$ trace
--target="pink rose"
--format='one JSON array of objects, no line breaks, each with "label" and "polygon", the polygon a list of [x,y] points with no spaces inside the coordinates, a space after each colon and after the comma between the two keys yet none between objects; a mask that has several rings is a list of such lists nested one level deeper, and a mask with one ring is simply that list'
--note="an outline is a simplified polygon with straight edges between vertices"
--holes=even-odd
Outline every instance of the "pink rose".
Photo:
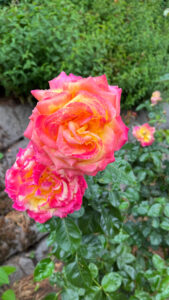
[{"label": "pink rose", "polygon": [[32,145],[30,142],[26,149],[20,149],[14,164],[6,173],[6,191],[11,199],[12,198],[14,202],[13,206],[16,210],[23,211],[27,211],[28,215],[37,221],[41,223],[45,222],[53,216],[64,217],[73,212],[80,209],[83,195],[87,186],[86,182],[82,176],[74,176],[70,178],[63,170],[58,172],[53,165],[47,166],[37,163],[34,150]]},{"label": "pink rose", "polygon": [[140,142],[142,147],[149,146],[154,142],[154,139],[155,127],[151,127],[148,123],[146,123],[140,126],[136,126],[133,128],[133,132],[132,132],[134,137]]},{"label": "pink rose", "polygon": [[57,170],[66,169],[69,174],[79,174],[96,175],[97,172],[104,169],[108,163],[114,162],[114,152],[120,149],[128,139],[128,129],[123,122],[120,116],[120,105],[121,89],[116,86],[109,86],[105,75],[98,77],[81,78],[71,74],[68,77],[63,71],[59,76],[49,82],[50,90],[33,90],[32,93],[37,100],[39,101],[30,118],[30,122],[25,132],[25,136],[31,140],[37,152],[37,157],[39,161],[48,165],[53,162]]},{"label": "pink rose", "polygon": [[159,91],[156,91],[152,93],[151,100],[152,106],[155,106],[158,102],[162,101],[161,94]]}]

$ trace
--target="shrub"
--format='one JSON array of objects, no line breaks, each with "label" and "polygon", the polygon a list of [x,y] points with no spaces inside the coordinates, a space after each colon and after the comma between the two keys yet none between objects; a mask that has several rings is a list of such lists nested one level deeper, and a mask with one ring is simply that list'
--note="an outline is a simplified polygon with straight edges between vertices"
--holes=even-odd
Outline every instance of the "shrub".
[{"label": "shrub", "polygon": [[13,93],[18,96],[23,96],[31,89],[44,87],[47,80],[57,76],[63,69],[68,73],[72,72],[78,75],[87,76],[95,76],[104,73],[108,76],[110,83],[117,84],[125,90],[123,94],[123,102],[127,108],[145,97],[153,88],[157,87],[157,81],[159,77],[167,72],[169,68],[168,35],[169,18],[163,16],[163,10],[169,5],[169,1],[158,0],[142,1],[137,1],[133,0],[129,1],[120,0],[116,2],[111,0],[95,0],[91,1],[87,0],[80,1],[74,0],[60,0],[42,1],[38,0],[34,1],[26,1],[22,0],[16,5],[0,8],[0,21],[1,35],[0,46],[1,50],[0,61],[0,75],[1,85],[5,87],[6,92]]},{"label": "shrub", "polygon": [[[169,239],[169,205],[168,200],[169,164],[165,157],[169,154],[169,145],[167,141],[168,131],[158,129],[158,122],[165,122],[162,104],[152,107],[148,101],[143,105],[148,111],[151,125],[157,124],[156,131],[156,140],[151,146],[143,147],[136,141],[127,144],[117,153],[115,162],[108,165],[105,171],[101,172],[94,177],[87,177],[88,186],[82,208],[65,219],[53,218],[44,224],[39,225],[39,230],[49,232],[48,242],[52,249],[50,257],[43,259],[36,267],[34,274],[35,281],[39,281],[49,277],[51,284],[57,284],[60,288],[59,294],[51,294],[49,299],[58,299],[60,293],[62,300],[78,300],[82,299],[89,300],[97,299],[102,300],[106,299],[119,300],[123,299],[136,300],[165,300],[169,298],[169,265],[168,261],[169,255],[168,251]],[[56,259],[63,261],[63,267],[61,271],[55,271],[54,263]]]}]

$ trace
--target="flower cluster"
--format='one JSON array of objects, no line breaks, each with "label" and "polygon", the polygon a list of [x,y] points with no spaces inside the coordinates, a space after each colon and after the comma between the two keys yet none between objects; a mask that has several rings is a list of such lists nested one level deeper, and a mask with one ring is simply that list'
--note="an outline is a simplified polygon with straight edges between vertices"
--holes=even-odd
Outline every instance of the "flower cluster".
[{"label": "flower cluster", "polygon": [[15,163],[11,169],[6,172],[6,191],[13,200],[15,209],[28,211],[29,216],[42,223],[54,216],[64,217],[76,210],[80,209],[83,195],[87,186],[83,175],[96,175],[98,171],[103,170],[107,165],[115,160],[114,156],[114,152],[120,149],[127,140],[128,129],[123,122],[120,116],[120,105],[121,89],[116,86],[109,86],[105,75],[97,77],[92,77],[84,78],[71,74],[67,76],[63,71],[60,75],[49,82],[50,89],[46,90],[33,90],[32,93],[38,102],[30,118],[30,122],[24,134],[30,141],[26,149],[20,149]]}]

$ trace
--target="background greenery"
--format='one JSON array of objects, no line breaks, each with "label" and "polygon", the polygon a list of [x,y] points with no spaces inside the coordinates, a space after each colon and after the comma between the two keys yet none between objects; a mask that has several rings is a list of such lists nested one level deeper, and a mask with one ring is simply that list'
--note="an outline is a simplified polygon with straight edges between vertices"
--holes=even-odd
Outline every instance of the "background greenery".
[{"label": "background greenery", "polygon": [[[158,88],[158,78],[169,71],[169,17],[163,17],[164,8],[169,7],[169,1],[159,0],[132,0],[128,1],[120,0],[116,1],[110,0],[49,0],[40,1],[40,0],[0,1],[0,26],[1,30],[0,49],[0,83],[7,93],[12,93],[17,96],[27,98],[31,89],[48,87],[47,82],[63,70],[68,73],[85,76],[106,74],[110,83],[122,87],[123,91],[123,102],[127,108],[148,96],[153,90]],[[167,83],[163,82],[164,88]]]}]

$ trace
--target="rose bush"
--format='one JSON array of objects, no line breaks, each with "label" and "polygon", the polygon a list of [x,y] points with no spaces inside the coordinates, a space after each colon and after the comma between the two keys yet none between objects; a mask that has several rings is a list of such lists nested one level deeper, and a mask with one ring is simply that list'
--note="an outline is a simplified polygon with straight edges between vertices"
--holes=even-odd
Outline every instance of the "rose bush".
[{"label": "rose bush", "polygon": [[37,100],[39,101],[30,118],[30,122],[25,132],[25,136],[31,140],[36,150],[38,160],[48,165],[54,163],[57,170],[64,169],[71,175],[75,173],[79,174],[96,175],[97,172],[104,169],[107,164],[115,161],[114,152],[120,149],[127,140],[128,129],[123,122],[120,116],[120,105],[121,89],[116,86],[109,86],[105,75],[97,77],[82,78],[71,74],[68,77],[63,71],[60,75],[49,82],[50,90],[33,90],[32,93]]},{"label": "rose bush", "polygon": [[20,211],[27,211],[28,215],[41,223],[45,222],[53,216],[64,217],[68,214],[80,209],[83,195],[87,186],[85,179],[81,176],[74,176],[70,178],[63,170],[59,172],[53,165],[46,166],[37,162],[32,144],[30,142],[26,149],[20,149],[15,162],[11,169],[8,170],[6,174],[6,191],[11,199],[12,198],[14,202],[13,207],[14,208]]},{"label": "rose bush", "polygon": [[[48,277],[51,284],[61,288],[55,293],[51,293],[43,299],[82,300],[165,300],[169,299],[169,205],[168,201],[169,189],[169,164],[168,160],[169,150],[169,142],[166,138],[169,134],[166,130],[158,129],[157,120],[162,120],[165,116],[162,103],[152,107],[150,100],[145,103],[149,118],[148,123],[156,126],[155,139],[153,144],[147,147],[143,147],[135,140],[125,145],[119,152],[115,153],[116,161],[108,165],[106,169],[95,176],[86,176],[88,186],[81,209],[64,219],[52,218],[47,223],[38,225],[40,231],[49,233],[48,242],[50,246],[50,257],[44,259],[36,265],[33,279],[37,282]],[[55,269],[55,264],[58,260],[63,262],[62,270]],[[132,120],[135,115],[129,114]]]}]

